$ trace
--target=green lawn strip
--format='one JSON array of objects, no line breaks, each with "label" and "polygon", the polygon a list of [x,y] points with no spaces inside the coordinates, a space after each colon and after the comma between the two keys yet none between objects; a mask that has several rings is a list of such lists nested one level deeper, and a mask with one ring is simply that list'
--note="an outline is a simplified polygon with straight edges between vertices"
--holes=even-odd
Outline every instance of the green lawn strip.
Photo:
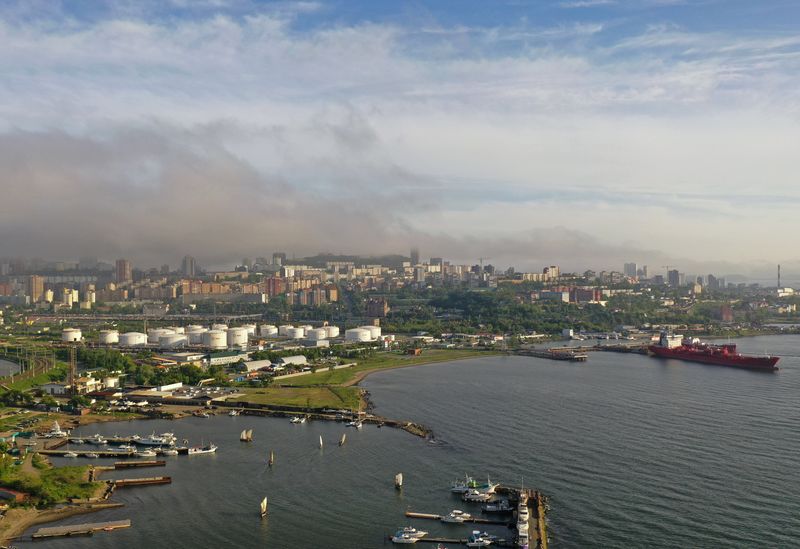
[{"label": "green lawn strip", "polygon": [[357,388],[341,387],[269,387],[267,388],[253,388],[241,389],[246,394],[229,399],[230,401],[301,408],[326,408],[337,409],[342,408],[357,409],[359,400],[359,392]]},{"label": "green lawn strip", "polygon": [[292,386],[296,387],[315,386],[341,385],[350,381],[359,373],[374,370],[441,362],[469,358],[475,358],[494,354],[490,351],[436,349],[424,351],[422,355],[417,356],[401,354],[396,352],[380,353],[368,358],[356,360],[357,365],[346,369],[318,371],[312,374],[284,379],[277,378],[273,384],[279,386]]}]

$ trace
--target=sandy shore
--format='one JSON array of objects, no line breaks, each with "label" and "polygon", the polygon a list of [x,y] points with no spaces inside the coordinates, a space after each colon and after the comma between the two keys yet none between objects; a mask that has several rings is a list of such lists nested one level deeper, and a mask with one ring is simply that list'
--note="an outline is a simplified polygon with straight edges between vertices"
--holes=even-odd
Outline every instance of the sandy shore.
[{"label": "sandy shore", "polygon": [[62,520],[69,517],[121,506],[123,504],[113,503],[104,503],[102,504],[80,505],[67,505],[53,509],[39,510],[30,508],[26,509],[20,508],[10,509],[0,521],[0,538],[3,544],[7,544],[33,526]]}]

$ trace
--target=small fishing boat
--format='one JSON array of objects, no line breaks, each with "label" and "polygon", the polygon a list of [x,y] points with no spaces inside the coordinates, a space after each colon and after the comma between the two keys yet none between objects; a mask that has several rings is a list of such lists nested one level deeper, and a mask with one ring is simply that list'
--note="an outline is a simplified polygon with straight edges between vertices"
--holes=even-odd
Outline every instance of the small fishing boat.
[{"label": "small fishing boat", "polygon": [[99,455],[95,453],[92,452],[84,454],[84,457],[91,459],[95,459],[99,458]]},{"label": "small fishing boat", "polygon": [[107,440],[99,434],[96,434],[86,439],[86,442],[96,445],[105,445],[107,444]]},{"label": "small fishing boat", "polygon": [[485,547],[490,546],[493,542],[493,540],[489,539],[488,535],[476,530],[468,537],[466,545],[468,547]]},{"label": "small fishing boat", "polygon": [[133,451],[136,449],[133,445],[127,444],[123,444],[118,447],[118,450],[128,452]]},{"label": "small fishing boat", "polygon": [[358,419],[356,420],[350,421],[347,425],[347,426],[354,427],[358,429],[361,429],[363,425],[363,421]]},{"label": "small fishing boat", "polygon": [[340,447],[344,445],[346,440],[346,434],[347,433],[343,434],[339,442],[339,445]]},{"label": "small fishing boat", "polygon": [[252,429],[248,430],[243,430],[240,435],[240,441],[247,442],[252,442],[253,438],[253,433]]},{"label": "small fishing boat", "polygon": [[215,453],[218,447],[212,443],[210,443],[201,447],[192,447],[188,449],[188,454],[191,455],[204,454],[208,454]]},{"label": "small fishing boat", "polygon": [[493,494],[485,492],[474,489],[470,489],[470,490],[463,494],[462,499],[468,502],[486,502],[493,498]]},{"label": "small fishing boat", "polygon": [[157,456],[157,452],[153,450],[147,449],[146,449],[135,452],[135,456],[140,457],[155,457]]},{"label": "small fishing boat", "polygon": [[260,514],[261,518],[262,518],[267,515],[268,502],[268,498],[265,496],[261,502],[260,505]]},{"label": "small fishing boat", "polygon": [[175,456],[179,454],[178,450],[173,447],[174,448],[168,448],[162,451],[162,454],[168,456]]},{"label": "small fishing boat", "polygon": [[399,490],[400,489],[402,488],[403,482],[403,474],[398,472],[395,476],[395,488]]},{"label": "small fishing boat", "polygon": [[483,513],[511,513],[514,509],[512,505],[510,505],[508,500],[504,499],[501,500],[484,504],[481,509]]},{"label": "small fishing boat", "polygon": [[63,456],[63,457],[70,458],[77,458],[78,456],[78,454],[74,452],[70,451],[67,451]]}]

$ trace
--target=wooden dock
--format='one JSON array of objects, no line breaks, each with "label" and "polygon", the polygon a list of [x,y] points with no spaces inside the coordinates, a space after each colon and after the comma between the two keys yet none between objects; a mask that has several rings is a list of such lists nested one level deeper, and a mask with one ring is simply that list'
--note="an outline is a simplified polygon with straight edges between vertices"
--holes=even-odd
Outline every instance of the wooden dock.
[{"label": "wooden dock", "polygon": [[91,523],[39,528],[32,536],[33,539],[43,539],[57,537],[73,536],[92,535],[96,532],[101,531],[112,531],[118,529],[131,527],[131,522],[129,518],[125,520],[113,521],[97,523]]},{"label": "wooden dock", "polygon": [[160,477],[139,478],[133,479],[121,479],[110,481],[118,488],[124,487],[148,485],[169,484],[171,483],[171,477],[167,476]]},{"label": "wooden dock", "polygon": [[[505,525],[509,525],[511,521],[503,520],[497,520],[471,516],[470,518],[463,520],[466,522],[480,524]],[[442,520],[442,515],[422,513],[407,511],[405,514],[406,517],[419,519]]]},{"label": "wooden dock", "polygon": [[114,463],[114,469],[136,468],[147,467],[158,467],[166,465],[166,461],[162,460],[147,460],[145,461],[139,461],[117,462]]}]

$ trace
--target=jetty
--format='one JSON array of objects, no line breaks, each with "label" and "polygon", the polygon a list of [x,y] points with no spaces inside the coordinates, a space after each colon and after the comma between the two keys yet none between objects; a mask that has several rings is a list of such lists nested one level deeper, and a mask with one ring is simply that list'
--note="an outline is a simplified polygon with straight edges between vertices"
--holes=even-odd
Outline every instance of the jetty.
[{"label": "jetty", "polygon": [[[489,519],[481,517],[470,516],[470,518],[465,518],[463,522],[482,524],[503,525],[508,526],[512,524],[512,522],[508,520]],[[405,514],[406,517],[410,518],[423,519],[440,520],[444,517],[441,515],[407,511]]]},{"label": "jetty", "polygon": [[148,485],[169,484],[173,481],[170,476],[161,476],[159,477],[136,478],[132,479],[118,479],[109,481],[119,488],[124,487]]},{"label": "jetty", "polygon": [[542,350],[532,349],[526,349],[518,350],[515,354],[522,356],[527,356],[555,360],[575,362],[584,362],[588,360],[588,354],[569,348],[563,349],[546,349]]},{"label": "jetty", "polygon": [[130,519],[123,520],[93,523],[47,527],[40,528],[31,536],[34,540],[58,537],[92,535],[96,532],[101,531],[111,531],[119,529],[132,527]]}]

